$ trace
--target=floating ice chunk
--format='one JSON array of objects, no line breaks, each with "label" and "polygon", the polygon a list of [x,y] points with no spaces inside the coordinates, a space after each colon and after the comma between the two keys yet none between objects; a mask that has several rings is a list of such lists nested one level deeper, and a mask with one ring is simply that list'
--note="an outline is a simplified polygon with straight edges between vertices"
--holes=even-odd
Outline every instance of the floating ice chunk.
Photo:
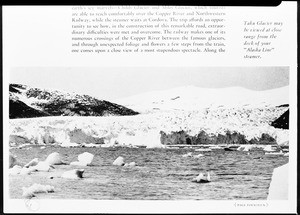
[{"label": "floating ice chunk", "polygon": [[131,166],[136,166],[136,163],[135,162],[131,162],[130,161],[129,166],[133,167]]},{"label": "floating ice chunk", "polygon": [[34,197],[36,193],[47,193],[54,192],[54,187],[49,185],[45,185],[37,184],[36,183],[31,186],[27,188],[26,187],[22,187],[23,193],[23,197],[25,197],[29,198]]},{"label": "floating ice chunk", "polygon": [[28,198],[36,197],[35,196],[35,194],[26,188],[24,187],[22,187],[23,193],[23,197]]},{"label": "floating ice chunk", "polygon": [[124,162],[124,158],[120,156],[113,162],[113,165],[123,166],[125,163]]},{"label": "floating ice chunk", "polygon": [[62,178],[75,179],[83,178],[83,175],[84,169],[73,169],[75,170],[71,170],[64,172],[61,176]]},{"label": "floating ice chunk", "polygon": [[88,152],[85,152],[79,155],[78,156],[78,161],[82,163],[87,163],[85,164],[90,165],[92,163],[94,156],[94,155]]},{"label": "floating ice chunk", "polygon": [[265,155],[270,156],[278,156],[283,155],[285,154],[281,151],[277,152],[265,152]]},{"label": "floating ice chunk", "polygon": [[211,181],[210,174],[209,172],[205,173],[200,173],[196,178],[192,179],[192,182],[201,183],[207,183]]},{"label": "floating ice chunk", "polygon": [[250,151],[254,149],[255,148],[257,148],[257,146],[253,145],[241,145],[243,146],[239,146],[237,149],[237,151]]},{"label": "floating ice chunk", "polygon": [[71,162],[70,165],[85,166],[90,165],[92,163],[94,156],[94,155],[88,152],[85,152],[79,155],[78,156],[78,161]]},{"label": "floating ice chunk", "polygon": [[267,200],[287,200],[288,198],[288,175],[289,173],[288,168],[288,164],[286,164],[284,165],[274,169],[269,189]]},{"label": "floating ice chunk", "polygon": [[203,154],[200,154],[192,156],[195,158],[199,158],[205,156]]},{"label": "floating ice chunk", "polygon": [[237,149],[237,151],[247,151],[245,146],[239,146]]},{"label": "floating ice chunk", "polygon": [[40,161],[37,165],[32,167],[33,168],[38,171],[43,171],[47,172],[50,171],[51,168],[55,168],[53,166],[49,165],[49,163],[45,161]]},{"label": "floating ice chunk", "polygon": [[90,144],[83,144],[83,146],[89,148],[93,148],[100,147],[100,144],[88,143]]},{"label": "floating ice chunk", "polygon": [[9,169],[9,174],[12,175],[16,175],[20,173],[22,169],[22,167],[18,165],[17,165],[13,166],[13,167]]},{"label": "floating ice chunk", "polygon": [[34,158],[34,159],[30,161],[30,162],[23,166],[27,168],[31,166],[36,166],[39,162],[38,158]]},{"label": "floating ice chunk", "polygon": [[268,152],[272,152],[277,151],[273,148],[275,147],[271,145],[267,145],[264,147],[264,151]]},{"label": "floating ice chunk", "polygon": [[20,144],[17,148],[19,149],[23,149],[25,147],[31,145],[28,143],[24,144]]},{"label": "floating ice chunk", "polygon": [[182,157],[192,157],[192,152],[189,152],[189,153],[182,155]]},{"label": "floating ice chunk", "polygon": [[36,171],[36,169],[32,167],[27,167],[29,168],[23,167],[20,172],[19,174],[22,175],[28,175],[35,171]]},{"label": "floating ice chunk", "polygon": [[126,163],[125,162],[124,167],[132,167],[136,166],[136,163],[135,162],[129,162],[131,163]]},{"label": "floating ice chunk", "polygon": [[50,154],[45,161],[46,162],[50,165],[56,165],[65,164],[64,160],[63,162],[62,159],[59,153],[58,152],[54,152]]}]

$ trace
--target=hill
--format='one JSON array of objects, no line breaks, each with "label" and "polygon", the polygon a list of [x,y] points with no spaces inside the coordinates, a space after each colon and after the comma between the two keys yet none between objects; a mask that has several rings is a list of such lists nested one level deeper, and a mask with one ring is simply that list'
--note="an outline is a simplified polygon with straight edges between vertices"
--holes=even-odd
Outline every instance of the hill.
[{"label": "hill", "polygon": [[75,93],[71,93],[54,90],[44,89],[35,88],[24,85],[16,84],[9,84],[9,105],[10,103],[9,112],[10,118],[28,118],[46,116],[107,116],[114,115],[112,116],[135,115],[139,113],[120,105],[103,100],[100,100],[90,96],[86,95],[80,95]]}]

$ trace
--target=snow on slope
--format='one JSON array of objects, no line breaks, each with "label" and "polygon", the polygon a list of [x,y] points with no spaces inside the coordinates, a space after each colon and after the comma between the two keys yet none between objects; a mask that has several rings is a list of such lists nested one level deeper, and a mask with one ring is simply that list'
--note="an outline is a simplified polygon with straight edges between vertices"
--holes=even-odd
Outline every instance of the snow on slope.
[{"label": "snow on slope", "polygon": [[148,111],[155,109],[166,110],[172,110],[176,109],[183,110],[195,110],[208,107],[217,107],[222,106],[229,107],[252,106],[257,107],[272,106],[276,106],[284,104],[289,104],[289,86],[270,90],[262,91],[255,91],[239,87],[220,88],[216,89],[205,88],[201,88],[193,86],[185,86],[183,87],[161,91],[154,91],[116,100],[114,101],[117,103],[141,112]]},{"label": "snow on slope", "polygon": [[117,115],[134,115],[139,113],[134,111],[120,105],[112,103],[108,101],[96,99],[96,98],[86,95],[81,95],[74,93],[70,93],[56,90],[35,88],[24,85],[16,84],[10,84],[9,88],[10,110],[10,118],[26,118],[31,117],[50,116],[58,116],[62,115],[67,116],[72,116],[76,115],[81,116],[94,116]]}]

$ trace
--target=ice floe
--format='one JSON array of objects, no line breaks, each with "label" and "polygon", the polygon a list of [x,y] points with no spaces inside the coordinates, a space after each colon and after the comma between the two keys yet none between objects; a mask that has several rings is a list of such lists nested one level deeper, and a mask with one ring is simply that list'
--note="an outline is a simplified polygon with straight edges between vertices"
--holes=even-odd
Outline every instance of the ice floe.
[{"label": "ice floe", "polygon": [[55,168],[46,161],[41,161],[37,163],[38,164],[32,167],[32,168],[36,170],[37,171],[48,172],[52,169],[53,169]]},{"label": "ice floe", "polygon": [[113,165],[122,166],[125,164],[124,159],[123,157],[119,156],[113,163]]},{"label": "ice floe", "polygon": [[54,152],[49,155],[48,156],[45,161],[46,162],[50,165],[58,165],[67,163],[63,161],[61,156],[58,152]]},{"label": "ice floe", "polygon": [[72,169],[74,170],[70,170],[65,172],[60,176],[63,178],[74,179],[78,179],[83,178],[84,169]]},{"label": "ice floe", "polygon": [[204,155],[202,154],[197,154],[199,155],[195,155],[192,157],[197,158],[204,157]]},{"label": "ice floe", "polygon": [[277,152],[265,152],[265,155],[268,156],[280,156],[285,154],[281,151]]},{"label": "ice floe", "polygon": [[39,159],[37,158],[32,159],[31,161],[24,165],[24,167],[28,168],[28,167],[32,166],[36,166],[39,162]]},{"label": "ice floe", "polygon": [[85,152],[79,155],[78,156],[78,161],[71,162],[70,165],[84,166],[91,165],[92,161],[93,161],[94,155],[88,152]]},{"label": "ice floe", "polygon": [[129,162],[131,163],[126,163],[125,162],[124,167],[132,167],[136,166],[136,163],[135,162]]},{"label": "ice floe", "polygon": [[29,175],[33,172],[37,171],[35,167],[30,167],[26,168],[28,167],[23,167],[20,172],[19,174],[22,175]]},{"label": "ice floe", "polygon": [[49,193],[54,192],[54,187],[49,185],[43,185],[35,183],[31,186],[27,188],[26,187],[22,187],[23,193],[23,197],[30,198],[35,196],[35,194],[40,193]]},{"label": "ice floe", "polygon": [[192,157],[192,152],[188,152],[187,154],[182,155],[182,157]]},{"label": "ice floe", "polygon": [[20,173],[22,169],[22,167],[18,165],[17,165],[13,166],[13,167],[9,169],[9,174],[12,175],[16,175]]},{"label": "ice floe", "polygon": [[201,183],[207,183],[211,181],[210,174],[209,172],[205,173],[203,173],[201,172],[198,176],[192,179],[192,182]]}]

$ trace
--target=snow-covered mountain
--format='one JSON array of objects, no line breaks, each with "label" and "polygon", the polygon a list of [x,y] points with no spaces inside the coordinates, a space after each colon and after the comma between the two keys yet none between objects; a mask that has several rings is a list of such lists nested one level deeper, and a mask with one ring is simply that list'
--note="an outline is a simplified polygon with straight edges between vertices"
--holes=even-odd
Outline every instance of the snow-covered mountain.
[{"label": "snow-covered mountain", "polygon": [[193,86],[185,86],[163,91],[154,91],[120,99],[113,101],[115,102],[137,111],[144,112],[155,110],[196,110],[211,107],[209,108],[227,107],[225,108],[249,106],[250,107],[257,107],[276,106],[289,104],[289,86],[263,91],[256,91],[247,89],[240,87],[219,88],[215,89],[207,88],[201,88]]},{"label": "snow-covered mountain", "polygon": [[18,84],[9,84],[9,92],[10,118],[26,118],[46,116],[87,116],[128,115],[135,115],[139,113],[117,104],[113,103],[103,100],[99,100],[93,97],[86,95],[80,95],[75,93],[71,93],[54,90],[44,89],[35,88],[24,85]]}]

